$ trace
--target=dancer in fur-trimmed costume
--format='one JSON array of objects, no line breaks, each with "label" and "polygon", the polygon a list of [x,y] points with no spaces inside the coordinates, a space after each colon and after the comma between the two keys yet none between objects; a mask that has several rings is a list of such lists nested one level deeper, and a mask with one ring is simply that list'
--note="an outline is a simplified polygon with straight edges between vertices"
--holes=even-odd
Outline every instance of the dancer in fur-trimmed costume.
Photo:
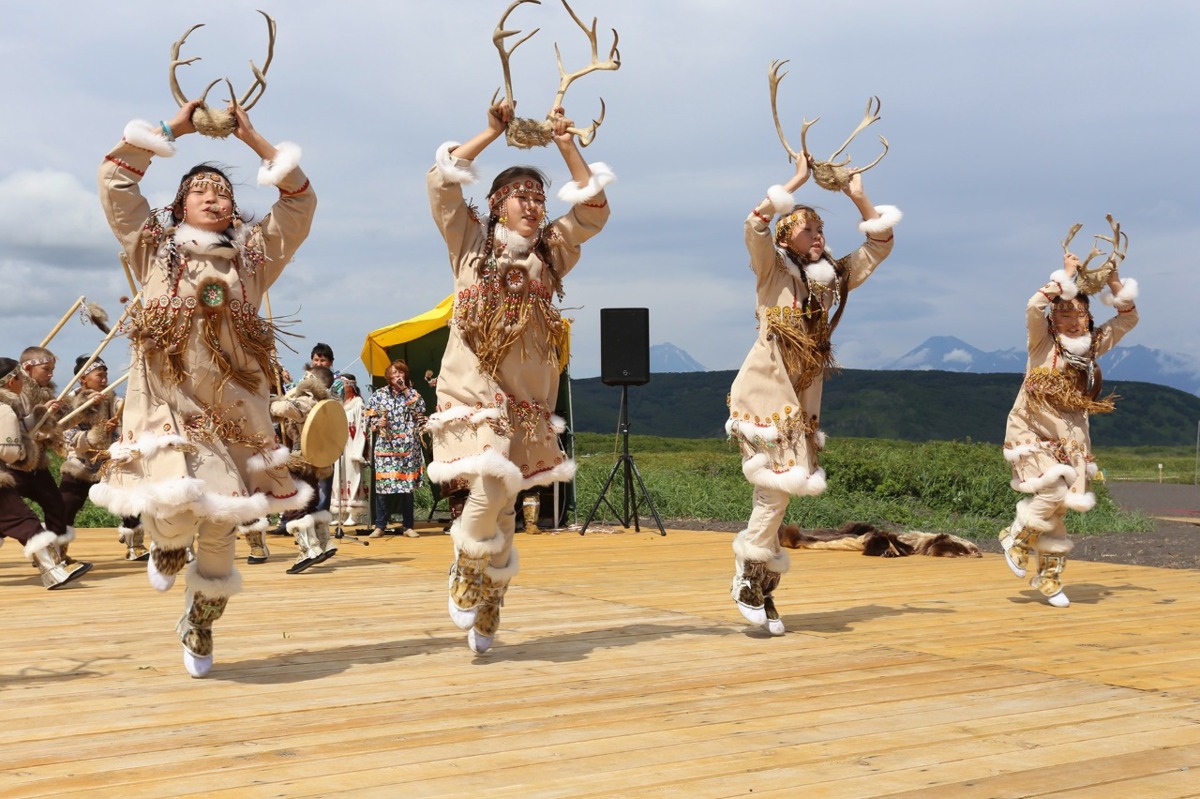
[{"label": "dancer in fur-trimmed costume", "polygon": [[299,573],[332,557],[337,551],[337,546],[331,541],[330,528],[332,517],[330,510],[318,510],[318,482],[333,474],[333,466],[316,467],[304,459],[301,449],[301,437],[305,421],[320,402],[330,398],[334,379],[332,371],[326,367],[312,366],[299,382],[282,397],[271,402],[270,408],[272,417],[280,426],[284,440],[292,444],[287,466],[293,477],[309,486],[313,495],[304,508],[289,511],[281,516],[285,529],[293,535],[298,549],[297,560],[286,570],[290,574]]},{"label": "dancer in fur-trimmed costume", "polygon": [[60,588],[88,571],[92,564],[68,559],[62,553],[62,536],[44,525],[24,501],[21,487],[36,470],[49,468],[44,448],[28,431],[36,421],[37,413],[25,413],[22,391],[28,378],[17,361],[10,358],[0,358],[0,545],[7,536],[22,544],[24,554],[38,567],[44,587],[51,589]]},{"label": "dancer in fur-trimmed costume", "polygon": [[1055,608],[1069,606],[1060,578],[1072,545],[1064,523],[1067,510],[1086,512],[1096,504],[1090,489],[1090,479],[1096,470],[1089,434],[1089,414],[1113,411],[1113,397],[1099,398],[1100,371],[1095,358],[1109,351],[1137,324],[1137,281],[1120,279],[1114,266],[1107,278],[1108,293],[1101,300],[1117,309],[1117,316],[1095,327],[1088,298],[1076,285],[1081,262],[1071,253],[1064,254],[1064,268],[1053,273],[1049,281],[1029,299],[1026,308],[1028,358],[1024,382],[1008,417],[1003,454],[1013,467],[1012,488],[1032,496],[1018,502],[1013,524],[999,533],[1007,564],[1016,576],[1025,579],[1032,570],[1031,582]]},{"label": "dancer in fur-trimmed costume", "polygon": [[[64,432],[67,453],[61,467],[60,487],[68,524],[74,526],[76,516],[83,507],[91,487],[99,480],[101,467],[109,456],[109,448],[119,437],[118,430],[121,400],[104,392],[108,385],[108,369],[103,359],[82,355],[77,358],[75,367],[80,386],[71,396],[72,412],[91,401],[90,405],[76,416],[73,425]],[[118,531],[118,540],[126,546],[126,560],[143,561],[149,559],[149,550],[145,547],[143,526],[135,515],[122,518]]]},{"label": "dancer in fur-trimmed costume", "polygon": [[[826,248],[822,220],[813,208],[795,204],[792,194],[809,179],[810,165],[804,157],[798,159],[796,174],[784,185],[775,185],[745,220],[745,240],[756,281],[757,338],[733,383],[728,400],[731,413],[725,429],[741,450],[744,474],[753,487],[753,505],[747,527],[734,538],[735,570],[731,592],[743,617],[756,626],[766,626],[772,635],[782,635],[785,630],[771,595],[791,562],[779,543],[779,529],[791,497],[818,495],[825,490],[825,473],[818,463],[825,436],[820,430],[820,406],[825,375],[835,366],[830,338],[844,311],[848,293],[862,284],[893,249],[893,228],[902,216],[894,206],[872,206],[863,188],[861,175],[856,174],[844,190],[863,218],[859,228],[867,238],[857,250],[836,261]],[[774,235],[770,229],[772,216],[779,215]]]},{"label": "dancer in fur-trimmed costume", "polygon": [[516,497],[521,490],[571,479],[576,468],[558,442],[564,421],[553,414],[566,345],[565,324],[554,302],[565,276],[579,261],[581,245],[602,229],[610,213],[603,189],[614,177],[606,165],[586,163],[568,129],[572,124],[560,107],[553,112],[554,140],[573,178],[557,195],[573,207],[563,216],[548,223],[545,214],[545,178],[533,167],[514,167],[499,173],[488,195],[488,215],[481,219],[464,199],[461,185],[475,181],[474,159],[503,133],[514,112],[506,101],[488,109],[488,127],[465,143],[444,143],[427,177],[432,213],[448,247],[455,288],[453,321],[437,384],[437,405],[426,427],[432,436],[433,460],[426,471],[435,483],[467,482],[470,492],[461,515],[451,526],[455,560],[451,570],[449,612],[457,627],[469,630],[468,643],[475,653],[487,650],[499,625],[499,609],[519,562],[513,544]]},{"label": "dancer in fur-trimmed costume", "polygon": [[177,628],[183,642],[185,668],[194,676],[205,676],[212,666],[212,627],[242,583],[234,564],[237,524],[306,505],[310,491],[286,470],[288,451],[276,443],[268,405],[270,367],[275,347],[275,329],[257,313],[264,295],[308,235],[317,200],[299,165],[300,151],[295,144],[273,145],[254,129],[242,108],[229,106],[238,123],[234,135],[263,159],[258,183],[277,187],[280,195],[269,214],[255,224],[240,217],[228,176],[209,165],[198,165],[183,177],[171,207],[153,211],[138,188],[153,156],[174,156],[176,138],[196,131],[190,117],[201,101],[190,101],[167,123],[130,122],[121,141],[105,156],[99,170],[99,191],[104,211],[142,288],[142,301],[125,326],[132,341],[132,362],[122,417],[122,436],[90,497],[118,515],[139,515],[151,538],[150,581],[157,590],[170,589],[194,545],[194,558],[186,577],[185,612]]}]

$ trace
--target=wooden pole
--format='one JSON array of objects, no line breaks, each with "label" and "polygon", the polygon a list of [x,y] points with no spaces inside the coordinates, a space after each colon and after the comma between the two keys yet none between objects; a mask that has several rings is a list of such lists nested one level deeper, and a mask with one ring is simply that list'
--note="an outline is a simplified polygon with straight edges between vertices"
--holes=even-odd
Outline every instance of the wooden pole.
[{"label": "wooden pole", "polygon": [[76,310],[85,302],[85,296],[80,296],[49,333],[42,341],[39,346],[45,348],[57,334]]},{"label": "wooden pole", "polygon": [[110,383],[106,388],[89,399],[58,421],[58,426],[62,427],[96,403],[104,396],[112,393],[115,389],[129,378],[129,371],[115,381]]}]

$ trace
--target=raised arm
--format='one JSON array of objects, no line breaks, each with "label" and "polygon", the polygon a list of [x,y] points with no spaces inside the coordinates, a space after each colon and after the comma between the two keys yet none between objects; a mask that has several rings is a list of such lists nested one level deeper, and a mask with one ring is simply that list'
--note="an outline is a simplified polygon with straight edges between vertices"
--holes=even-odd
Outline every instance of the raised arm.
[{"label": "raised arm", "polygon": [[810,177],[810,165],[807,159],[797,159],[796,172],[784,183],[770,186],[766,196],[751,212],[746,219],[744,225],[746,247],[751,256],[751,265],[756,271],[760,268],[768,268],[774,264],[774,245],[771,222],[775,215],[789,213],[796,204],[793,195]]}]

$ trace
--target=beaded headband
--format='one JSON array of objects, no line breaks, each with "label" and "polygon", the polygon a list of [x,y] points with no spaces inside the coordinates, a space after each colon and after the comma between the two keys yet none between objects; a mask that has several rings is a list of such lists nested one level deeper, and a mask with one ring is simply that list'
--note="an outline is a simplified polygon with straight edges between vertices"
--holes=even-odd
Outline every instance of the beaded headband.
[{"label": "beaded headband", "polygon": [[15,367],[6,374],[0,377],[0,385],[7,384],[9,380],[20,373],[21,368],[19,365]]},{"label": "beaded headband", "polygon": [[798,224],[806,225],[810,218],[823,226],[823,221],[816,211],[805,207],[798,207],[780,219],[777,224],[775,238],[775,245],[781,247],[785,246],[790,238],[793,228]]},{"label": "beaded headband", "polygon": [[56,363],[56,358],[53,356],[43,356],[39,358],[31,358],[20,363],[21,367],[30,367],[48,364],[52,364]]},{"label": "beaded headband", "polygon": [[105,362],[101,359],[97,358],[80,373],[79,377],[81,378],[100,368],[108,369],[108,368]]},{"label": "beaded headband", "polygon": [[189,182],[185,191],[189,192],[194,189],[214,188],[219,195],[232,198],[233,194],[231,185],[220,174],[209,172],[203,172],[195,175]]},{"label": "beaded headband", "polygon": [[542,183],[531,178],[524,178],[502,186],[497,189],[488,197],[489,210],[494,211],[507,200],[509,196],[519,193],[532,195],[536,199],[540,199],[544,204],[545,200],[545,191]]}]

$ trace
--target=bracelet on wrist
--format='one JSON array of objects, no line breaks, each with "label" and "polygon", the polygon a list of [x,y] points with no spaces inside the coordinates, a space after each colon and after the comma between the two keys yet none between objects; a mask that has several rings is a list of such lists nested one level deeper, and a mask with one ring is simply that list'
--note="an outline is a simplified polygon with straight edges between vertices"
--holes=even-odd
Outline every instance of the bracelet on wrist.
[{"label": "bracelet on wrist", "polygon": [[164,121],[160,121],[160,126],[163,134],[168,142],[174,142],[176,138],[170,126]]}]

